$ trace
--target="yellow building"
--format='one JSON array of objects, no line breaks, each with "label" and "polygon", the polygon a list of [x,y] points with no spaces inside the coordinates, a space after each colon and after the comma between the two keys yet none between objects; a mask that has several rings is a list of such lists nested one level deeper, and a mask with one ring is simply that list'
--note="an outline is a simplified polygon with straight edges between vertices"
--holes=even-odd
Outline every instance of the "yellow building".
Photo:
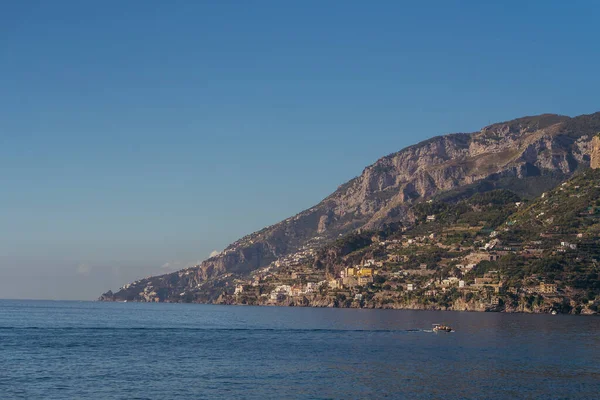
[{"label": "yellow building", "polygon": [[344,277],[364,277],[373,276],[374,274],[374,269],[370,267],[347,267],[345,270]]},{"label": "yellow building", "polygon": [[555,284],[540,283],[539,288],[539,292],[546,294],[550,294],[555,293],[557,289],[557,285]]}]

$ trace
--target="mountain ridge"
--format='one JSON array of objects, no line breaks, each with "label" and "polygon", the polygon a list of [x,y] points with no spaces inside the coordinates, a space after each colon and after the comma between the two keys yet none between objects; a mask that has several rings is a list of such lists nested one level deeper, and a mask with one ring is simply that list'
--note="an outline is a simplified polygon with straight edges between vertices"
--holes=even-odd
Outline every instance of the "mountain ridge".
[{"label": "mountain ridge", "polygon": [[245,236],[230,245],[218,255],[210,258],[186,272],[186,288],[193,289],[209,280],[225,274],[245,274],[268,265],[280,258],[307,247],[314,248],[360,228],[373,229],[388,223],[407,223],[413,218],[409,211],[411,204],[442,193],[484,183],[494,187],[505,182],[529,179],[548,180],[534,195],[538,194],[572,175],[578,168],[590,166],[591,139],[600,129],[600,112],[571,118],[555,114],[546,114],[524,117],[489,125],[476,132],[468,133],[456,133],[433,137],[383,157],[365,168],[360,175],[339,186],[334,192],[312,207],[282,221]]}]

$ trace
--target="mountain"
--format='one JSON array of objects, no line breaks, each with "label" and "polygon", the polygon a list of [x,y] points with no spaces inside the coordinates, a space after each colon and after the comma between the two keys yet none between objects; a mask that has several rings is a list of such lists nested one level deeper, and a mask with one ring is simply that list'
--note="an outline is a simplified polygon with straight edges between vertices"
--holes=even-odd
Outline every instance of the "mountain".
[{"label": "mountain", "polygon": [[591,168],[596,169],[600,168],[600,133],[597,133],[599,134],[595,136],[592,141],[591,157],[591,161],[590,162]]},{"label": "mountain", "polygon": [[116,293],[107,292],[100,298],[106,300],[142,300],[146,298],[177,301],[212,301],[216,299],[231,276],[243,276],[279,260],[302,251],[313,250],[335,239],[358,229],[376,229],[387,224],[399,223],[408,224],[414,222],[415,216],[410,207],[426,199],[445,197],[447,201],[454,201],[474,193],[506,188],[526,198],[534,197],[572,176],[578,169],[590,166],[591,140],[600,130],[600,113],[571,117],[549,114],[521,118],[488,126],[475,133],[459,133],[435,137],[384,157],[364,169],[361,175],[338,187],[336,191],[315,206],[281,222],[249,235],[228,246],[222,253],[203,262],[197,267],[153,278],[154,295],[145,297],[136,291],[141,281],[126,286]]},{"label": "mountain", "polygon": [[[432,200],[416,204],[411,208],[416,220],[409,226],[388,226],[385,230],[355,232],[321,248],[315,255],[311,265],[289,265],[269,272],[255,289],[252,280],[237,280],[241,293],[223,296],[219,301],[228,303],[297,305],[343,307],[491,311],[548,312],[595,314],[600,311],[600,169],[582,169],[560,185],[532,200],[525,200],[509,190],[503,189],[479,193],[454,203]],[[306,270],[330,277],[317,291],[303,281]],[[261,292],[274,293],[266,298]],[[290,286],[290,294],[281,289]]]}]

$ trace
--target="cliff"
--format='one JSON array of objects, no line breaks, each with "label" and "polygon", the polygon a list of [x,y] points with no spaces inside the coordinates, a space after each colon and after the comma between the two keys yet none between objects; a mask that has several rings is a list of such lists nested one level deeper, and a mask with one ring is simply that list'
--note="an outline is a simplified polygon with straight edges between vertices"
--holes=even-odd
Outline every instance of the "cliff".
[{"label": "cliff", "polygon": [[591,168],[596,169],[600,168],[600,132],[599,134],[595,136],[592,140],[590,155],[591,158],[590,163]]},{"label": "cliff", "polygon": [[[578,168],[590,166],[590,139],[600,128],[600,113],[572,118],[550,114],[521,118],[488,126],[475,133],[461,133],[435,137],[384,157],[364,169],[361,175],[340,186],[336,191],[315,206],[279,223],[244,237],[226,248],[222,253],[203,262],[197,267],[160,277],[153,278],[163,291],[156,295],[163,301],[172,292],[195,290],[211,280],[211,294],[204,293],[196,300],[209,299],[217,292],[221,278],[228,274],[244,275],[304,248],[315,248],[359,228],[373,229],[394,222],[409,223],[415,218],[410,211],[411,205],[436,195],[452,192],[459,196],[462,190],[481,191],[507,187],[528,196],[536,196],[572,175]],[[112,295],[112,299],[135,298],[139,295],[123,290]]]}]

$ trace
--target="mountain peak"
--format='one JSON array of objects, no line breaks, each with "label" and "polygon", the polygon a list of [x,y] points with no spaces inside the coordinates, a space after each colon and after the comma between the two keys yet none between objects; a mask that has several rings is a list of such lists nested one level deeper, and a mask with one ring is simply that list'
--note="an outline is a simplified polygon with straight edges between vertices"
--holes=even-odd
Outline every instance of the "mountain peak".
[{"label": "mountain peak", "polygon": [[529,132],[539,130],[571,119],[567,116],[555,114],[540,114],[542,115],[531,116],[527,116],[504,122],[496,123],[483,128],[481,132],[486,131],[496,132],[505,130],[512,132]]}]

